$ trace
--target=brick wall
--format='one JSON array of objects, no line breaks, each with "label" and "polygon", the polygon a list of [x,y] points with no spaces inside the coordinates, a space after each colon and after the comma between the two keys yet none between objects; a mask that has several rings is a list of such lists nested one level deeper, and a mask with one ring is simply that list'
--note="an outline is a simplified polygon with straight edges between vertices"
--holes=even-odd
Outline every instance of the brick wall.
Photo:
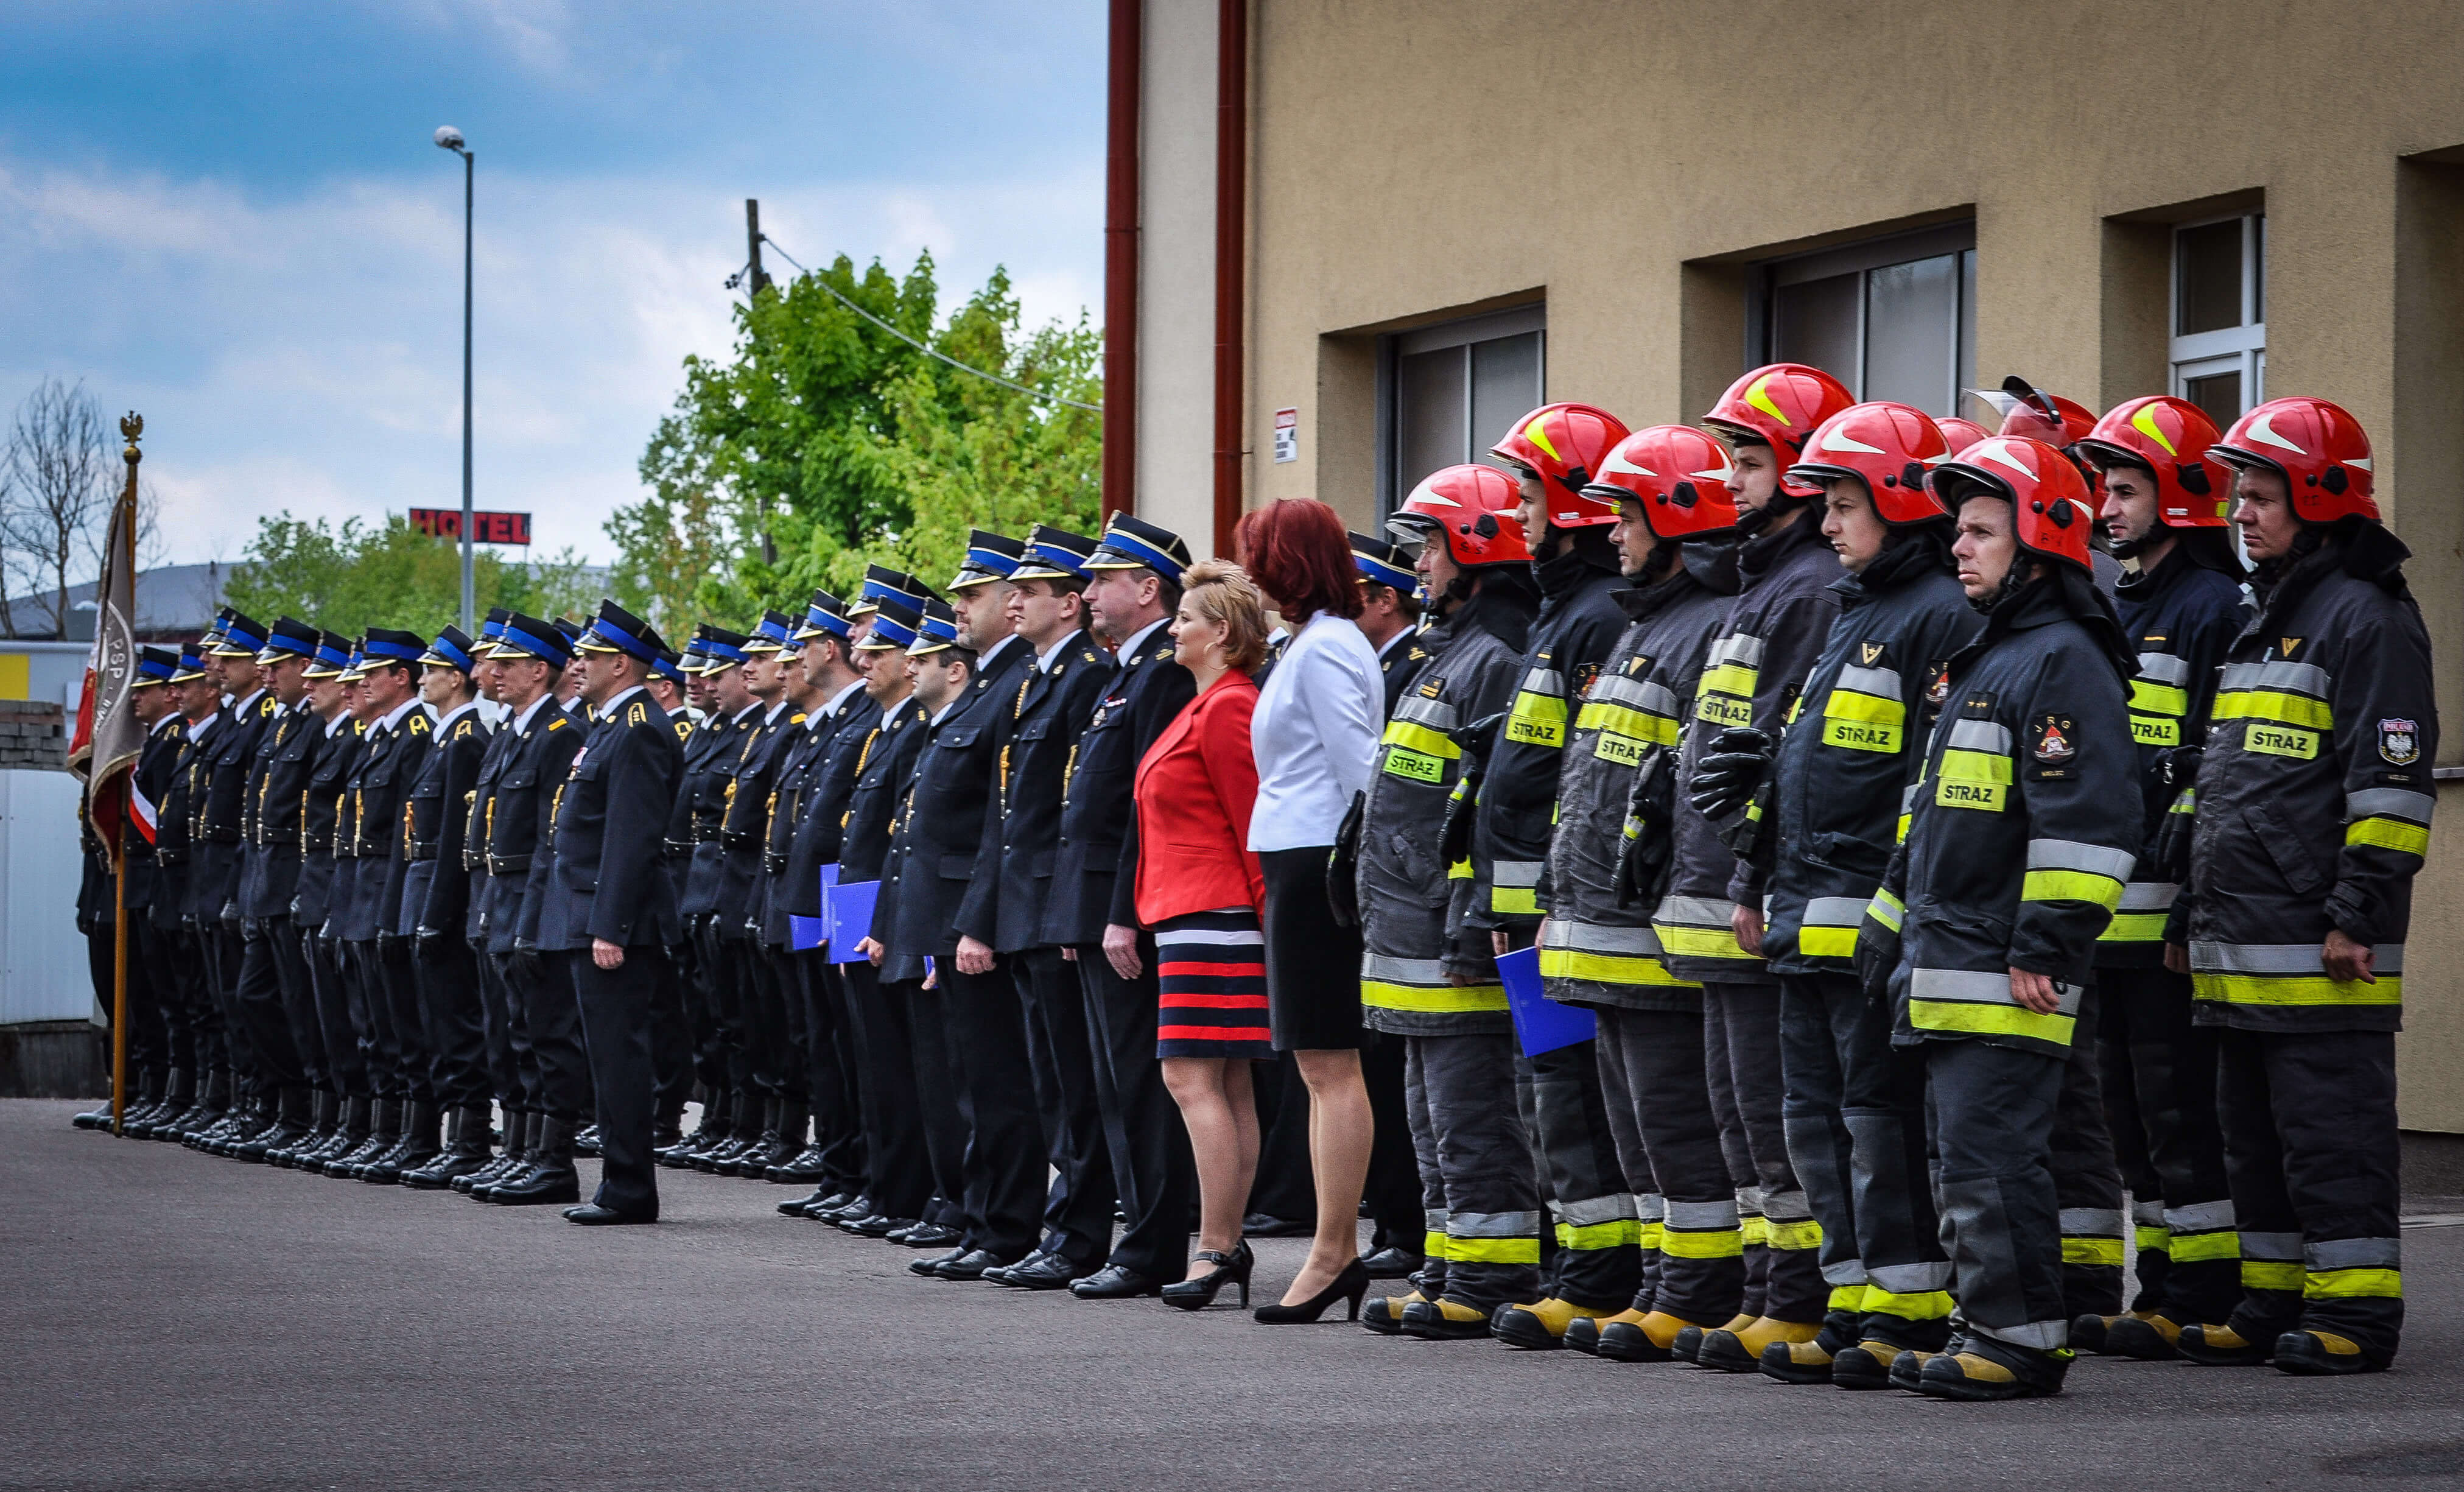
[{"label": "brick wall", "polygon": [[57,703],[21,700],[0,700],[0,768],[65,769],[68,742],[63,707]]}]

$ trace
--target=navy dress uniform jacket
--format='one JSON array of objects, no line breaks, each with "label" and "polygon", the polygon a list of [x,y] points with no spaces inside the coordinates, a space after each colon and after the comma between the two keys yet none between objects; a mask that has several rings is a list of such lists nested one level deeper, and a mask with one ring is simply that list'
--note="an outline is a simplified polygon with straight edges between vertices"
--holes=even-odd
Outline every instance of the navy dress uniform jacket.
[{"label": "navy dress uniform jacket", "polygon": [[403,879],[408,863],[401,857],[402,815],[411,787],[426,758],[434,730],[424,710],[414,703],[389,729],[374,724],[366,730],[365,748],[351,777],[346,819],[358,863],[347,908],[341,919],[341,937],[349,942],[366,941],[398,929]]},{"label": "navy dress uniform jacket", "polygon": [[539,888],[552,845],[550,817],[556,787],[563,783],[585,734],[551,699],[539,707],[524,729],[499,732],[513,735],[495,783],[485,830],[488,863],[487,951],[501,955],[515,951],[517,942],[528,942],[536,928]]},{"label": "navy dress uniform jacket", "polygon": [[895,821],[925,742],[926,711],[911,697],[885,711],[875,704],[875,717],[859,749],[839,847],[842,884],[881,880],[891,850]]},{"label": "navy dress uniform jacket", "polygon": [[923,977],[922,958],[954,956],[957,940],[957,916],[975,872],[995,788],[999,725],[1031,659],[1026,646],[1014,638],[1005,640],[935,726],[931,724],[900,818],[876,911],[874,935],[890,952],[882,969],[885,981]]},{"label": "navy dress uniform jacket", "polygon": [[1059,946],[1099,946],[1108,924],[1138,927],[1134,904],[1136,853],[1133,788],[1136,766],[1166,726],[1196,696],[1193,675],[1175,660],[1175,645],[1167,626],[1160,625],[1124,653],[1079,737],[1074,763],[1065,771],[1061,793],[1057,847],[1039,942]]},{"label": "navy dress uniform jacket", "polygon": [[1002,738],[997,751],[996,797],[990,805],[972,882],[957,913],[957,931],[986,943],[1000,952],[1014,952],[1046,944],[1043,924],[1058,859],[1064,784],[1085,729],[1116,672],[1114,662],[1081,630],[1058,644],[1050,669],[1029,665],[1005,719],[995,723]]},{"label": "navy dress uniform jacket", "polygon": [[553,854],[538,918],[538,942],[542,950],[587,950],[597,939],[627,948],[676,943],[682,938],[680,915],[661,860],[667,821],[682,774],[682,750],[666,713],[645,690],[636,689],[613,701],[568,758],[567,776],[550,796]]},{"label": "navy dress uniform jacket", "polygon": [[463,708],[440,726],[410,792],[406,818],[408,864],[404,885],[399,931],[412,937],[422,929],[459,933],[467,920],[470,879],[462,852],[467,824],[465,798],[473,792],[492,737],[475,704]]}]

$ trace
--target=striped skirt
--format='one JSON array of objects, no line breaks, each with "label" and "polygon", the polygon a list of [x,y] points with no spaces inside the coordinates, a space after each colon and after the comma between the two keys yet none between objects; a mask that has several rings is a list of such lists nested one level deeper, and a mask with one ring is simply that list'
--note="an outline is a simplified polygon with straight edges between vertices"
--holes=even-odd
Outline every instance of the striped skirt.
[{"label": "striped skirt", "polygon": [[1243,906],[1188,915],[1164,922],[1155,928],[1160,988],[1157,1057],[1272,1059],[1262,929],[1254,910]]}]

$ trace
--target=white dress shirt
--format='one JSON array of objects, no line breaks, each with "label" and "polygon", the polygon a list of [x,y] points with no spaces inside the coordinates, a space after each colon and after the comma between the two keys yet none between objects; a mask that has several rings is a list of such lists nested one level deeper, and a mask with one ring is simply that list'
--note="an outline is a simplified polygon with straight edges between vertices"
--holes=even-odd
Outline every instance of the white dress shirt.
[{"label": "white dress shirt", "polygon": [[1250,824],[1248,849],[1259,852],[1331,844],[1353,797],[1370,784],[1382,712],[1382,679],[1376,654],[1353,621],[1331,614],[1318,614],[1298,630],[1270,672],[1253,712],[1250,734],[1261,784]]}]

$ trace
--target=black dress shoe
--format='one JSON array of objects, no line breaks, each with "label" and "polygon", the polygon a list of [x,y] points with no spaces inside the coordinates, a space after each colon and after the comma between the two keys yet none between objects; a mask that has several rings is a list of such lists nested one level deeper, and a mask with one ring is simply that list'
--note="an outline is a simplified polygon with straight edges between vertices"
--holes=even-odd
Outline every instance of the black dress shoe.
[{"label": "black dress shoe", "polygon": [[989,1250],[979,1248],[950,1257],[945,1257],[935,1265],[932,1273],[937,1278],[957,1281],[979,1280],[987,1269],[1013,1262]]},{"label": "black dress shoe", "polygon": [[595,1157],[601,1154],[599,1126],[595,1124],[584,1127],[577,1134],[574,1144],[576,1154]]},{"label": "black dress shoe", "polygon": [[1044,1250],[1038,1246],[1023,1258],[1012,1264],[999,1265],[986,1269],[979,1278],[985,1282],[999,1284],[1007,1284],[1010,1270],[1037,1264],[1046,1257]]},{"label": "black dress shoe", "polygon": [[968,1251],[955,1248],[944,1254],[912,1259],[907,1266],[911,1273],[925,1278],[935,1278],[940,1264],[956,1261],[966,1256]]},{"label": "black dress shoe", "polygon": [[1109,1263],[1094,1273],[1070,1281],[1067,1288],[1080,1299],[1126,1299],[1159,1295],[1162,1281],[1118,1265]]},{"label": "black dress shoe", "polygon": [[1408,1278],[1425,1265],[1425,1257],[1396,1246],[1391,1246],[1365,1257],[1362,1262],[1372,1280],[1392,1280]]},{"label": "black dress shoe", "polygon": [[1312,1223],[1276,1217],[1264,1214],[1251,1214],[1243,1217],[1243,1232],[1244,1236],[1254,1237],[1297,1237],[1314,1236],[1315,1229]]},{"label": "black dress shoe", "polygon": [[594,1203],[585,1203],[564,1208],[562,1214],[569,1222],[591,1226],[653,1224],[658,1220],[655,1214],[645,1215],[620,1213]]},{"label": "black dress shoe", "polygon": [[1085,1276],[1088,1271],[1065,1256],[1052,1253],[1044,1253],[1002,1270],[1001,1282],[1008,1286],[1035,1291],[1049,1291],[1068,1288],[1074,1280]]},{"label": "black dress shoe", "polygon": [[904,1246],[921,1249],[957,1244],[962,1236],[959,1230],[943,1225],[928,1222],[917,1222],[905,1230],[895,1240]]}]

